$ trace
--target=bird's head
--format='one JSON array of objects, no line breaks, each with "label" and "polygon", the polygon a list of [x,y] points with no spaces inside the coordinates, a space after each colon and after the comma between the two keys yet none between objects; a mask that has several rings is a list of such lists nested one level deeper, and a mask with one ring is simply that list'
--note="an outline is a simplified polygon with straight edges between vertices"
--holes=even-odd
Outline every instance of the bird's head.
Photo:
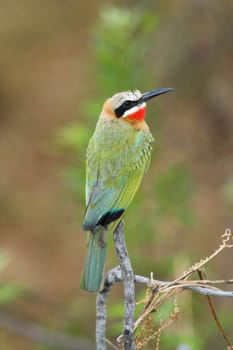
[{"label": "bird's head", "polygon": [[120,119],[133,124],[144,121],[146,110],[146,102],[151,99],[155,97],[170,91],[174,89],[170,88],[161,88],[163,89],[153,90],[142,94],[139,90],[120,92],[115,94],[109,99],[105,103],[103,107],[103,115],[111,118],[112,119]]}]

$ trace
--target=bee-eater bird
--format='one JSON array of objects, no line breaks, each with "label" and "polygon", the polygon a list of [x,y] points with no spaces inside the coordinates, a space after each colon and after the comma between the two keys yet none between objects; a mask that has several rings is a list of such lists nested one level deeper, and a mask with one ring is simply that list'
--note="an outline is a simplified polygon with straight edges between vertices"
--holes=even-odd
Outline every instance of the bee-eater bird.
[{"label": "bee-eater bird", "polygon": [[103,278],[105,265],[107,244],[108,237],[113,233],[123,216],[139,186],[143,176],[148,168],[151,156],[153,137],[144,119],[146,110],[146,102],[151,99],[172,90],[172,88],[161,88],[163,89],[153,90],[142,94],[139,90],[122,92],[117,93],[105,101],[93,136],[90,140],[87,150],[86,161],[86,210],[83,225],[83,230],[88,231],[88,245],[82,277],[81,284],[81,288],[90,292],[99,292],[103,287]]}]

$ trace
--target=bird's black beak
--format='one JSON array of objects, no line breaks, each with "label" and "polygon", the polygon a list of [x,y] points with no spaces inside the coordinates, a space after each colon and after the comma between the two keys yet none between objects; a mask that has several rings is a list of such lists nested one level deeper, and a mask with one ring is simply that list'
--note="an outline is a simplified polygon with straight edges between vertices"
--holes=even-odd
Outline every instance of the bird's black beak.
[{"label": "bird's black beak", "polygon": [[169,92],[173,90],[173,88],[162,88],[160,89],[154,90],[144,93],[141,98],[140,98],[138,102],[141,103],[145,102],[155,97],[165,93]]}]

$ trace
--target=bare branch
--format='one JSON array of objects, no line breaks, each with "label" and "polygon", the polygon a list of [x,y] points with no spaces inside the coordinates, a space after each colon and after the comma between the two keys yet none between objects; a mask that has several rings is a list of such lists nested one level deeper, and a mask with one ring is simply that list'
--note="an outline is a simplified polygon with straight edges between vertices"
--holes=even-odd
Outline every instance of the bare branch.
[{"label": "bare branch", "polygon": [[[214,288],[208,285],[215,284],[233,284],[233,279],[227,280],[193,280],[176,282],[174,281],[167,281],[167,282],[159,280],[155,280],[144,276],[138,275],[134,275],[134,282],[137,283],[146,284],[154,289],[160,289],[160,292],[162,292],[161,287],[163,287],[163,292],[172,289],[179,288],[185,290],[190,290],[196,292],[200,294],[205,295],[220,297],[233,297],[233,291],[224,291],[220,289]],[[106,276],[106,280],[105,281],[107,285],[111,284],[112,285],[118,282],[122,282],[122,276],[121,271],[119,265],[109,271]]]},{"label": "bare branch", "polygon": [[121,270],[124,287],[124,313],[123,332],[123,336],[117,339],[119,342],[123,342],[125,350],[136,350],[134,342],[133,332],[134,322],[135,300],[135,296],[134,275],[130,260],[126,246],[124,238],[124,234],[123,230],[124,224],[122,219],[114,233],[114,241],[117,254]]},{"label": "bare branch", "polygon": [[106,328],[106,312],[107,294],[109,293],[101,292],[97,294],[96,301],[96,349],[99,350],[105,350],[106,348],[105,336]]},{"label": "bare branch", "polygon": [[206,296],[210,296],[225,297],[229,297],[233,298],[233,292],[231,291],[224,291],[217,289],[212,289],[202,286],[196,286],[192,285],[188,286],[189,285],[183,287],[183,289],[187,290],[191,290],[200,294],[202,294]]}]

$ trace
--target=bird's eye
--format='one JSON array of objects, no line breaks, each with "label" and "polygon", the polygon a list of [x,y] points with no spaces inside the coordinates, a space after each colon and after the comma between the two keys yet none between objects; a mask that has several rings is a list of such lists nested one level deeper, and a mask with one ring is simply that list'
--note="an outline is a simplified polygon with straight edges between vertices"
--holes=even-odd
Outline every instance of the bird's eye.
[{"label": "bird's eye", "polygon": [[131,101],[127,100],[124,102],[124,107],[128,108],[131,107],[131,103],[132,105]]},{"label": "bird's eye", "polygon": [[117,117],[118,118],[122,117],[125,112],[126,111],[130,109],[134,105],[134,101],[127,100],[123,102],[119,107],[115,109],[115,113]]}]

